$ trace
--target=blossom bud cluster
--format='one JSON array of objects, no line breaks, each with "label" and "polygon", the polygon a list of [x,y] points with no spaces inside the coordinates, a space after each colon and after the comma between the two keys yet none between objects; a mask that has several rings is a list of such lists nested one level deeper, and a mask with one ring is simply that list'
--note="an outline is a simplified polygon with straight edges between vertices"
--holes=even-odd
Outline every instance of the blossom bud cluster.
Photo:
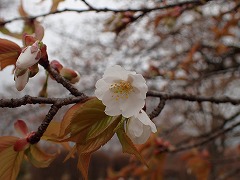
[{"label": "blossom bud cluster", "polygon": [[23,90],[27,83],[29,79],[29,77],[32,77],[38,73],[38,66],[36,65],[40,59],[41,57],[40,43],[39,41],[35,41],[32,45],[26,46],[22,51],[16,62],[16,67],[14,75],[15,85],[17,90],[19,91]]},{"label": "blossom bud cluster", "polygon": [[76,71],[73,70],[69,68],[63,67],[63,65],[56,60],[52,60],[50,64],[52,68],[53,68],[63,77],[71,83],[73,84],[77,83],[80,79],[80,74]]},{"label": "blossom bud cluster", "polygon": [[146,94],[148,90],[145,80],[141,74],[137,74],[133,71],[128,71],[118,65],[108,68],[104,73],[103,78],[97,81],[95,94],[98,99],[106,106],[105,113],[110,116],[116,116],[121,115],[127,119],[125,126],[126,133],[132,141],[136,144],[141,144],[145,143],[150,136],[153,131],[153,133],[157,132],[156,126],[150,119],[144,110],[142,109],[145,105]]}]

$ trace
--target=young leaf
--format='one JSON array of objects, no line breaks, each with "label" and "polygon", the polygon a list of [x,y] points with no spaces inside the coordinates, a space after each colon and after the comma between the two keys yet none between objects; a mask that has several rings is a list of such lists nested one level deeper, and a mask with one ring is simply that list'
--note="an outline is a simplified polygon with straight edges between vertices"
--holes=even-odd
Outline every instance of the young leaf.
[{"label": "young leaf", "polygon": [[71,129],[67,129],[67,128],[71,122],[72,119],[74,114],[79,110],[77,109],[80,109],[83,104],[84,103],[78,103],[74,105],[66,112],[66,114],[64,116],[62,122],[61,120],[60,131],[59,136],[62,137],[63,137],[69,133],[71,132],[69,130]]},{"label": "young leaf", "polygon": [[11,31],[7,28],[3,26],[0,26],[0,32],[6,35],[11,36],[15,38],[20,39],[22,38],[22,33],[16,33]]},{"label": "young leaf", "polygon": [[22,0],[20,2],[20,4],[18,10],[19,14],[23,17],[28,17],[29,15],[24,9]]},{"label": "young leaf", "polygon": [[52,4],[51,11],[52,12],[56,11],[59,4],[61,2],[66,1],[64,0],[52,0]]},{"label": "young leaf", "polygon": [[11,41],[5,39],[1,39],[0,37],[0,70],[4,69],[6,66],[13,65],[15,64],[17,59],[21,52],[21,48],[15,43]]},{"label": "young leaf", "polygon": [[[91,134],[93,135],[89,137],[86,141],[81,141],[77,143],[77,148],[79,153],[84,154],[95,152],[97,150],[102,146],[108,142],[111,139],[115,132],[114,130],[118,124],[121,119],[121,117],[117,117],[119,118],[110,118],[112,121],[107,127],[99,128],[100,133]],[[102,120],[99,124],[108,124],[103,122],[105,121],[109,122],[109,119],[104,119],[106,120]]]},{"label": "young leaf", "polygon": [[56,154],[48,154],[39,149],[40,148],[36,145],[31,145],[25,152],[26,156],[27,154],[28,159],[35,167],[39,168],[43,168],[48,167],[55,158],[56,156]]},{"label": "young leaf", "polygon": [[14,145],[15,143],[19,138],[11,136],[4,136],[0,137],[0,153],[7,148]]},{"label": "young leaf", "polygon": [[78,163],[78,167],[81,172],[83,177],[85,178],[83,179],[88,179],[88,169],[91,156],[91,154],[83,154],[79,155]]},{"label": "young leaf", "polygon": [[44,35],[44,30],[43,26],[40,24],[41,23],[35,20],[34,23],[35,35],[36,39],[40,40],[41,41],[43,39]]},{"label": "young leaf", "polygon": [[74,113],[72,114],[71,121],[70,125],[67,127],[67,131],[65,132],[70,132],[70,138],[66,139],[76,142],[85,142],[86,140],[87,135],[90,129],[93,125],[99,121],[106,119],[108,117],[105,113],[104,111],[105,107],[102,103],[101,101],[100,101],[96,98],[94,98],[82,104],[76,108]]},{"label": "young leaf", "polygon": [[17,152],[13,150],[13,145],[6,148],[0,152],[0,179],[9,180],[15,180],[16,179],[19,172],[21,163],[24,155],[23,151]]},{"label": "young leaf", "polygon": [[44,133],[42,139],[48,140],[51,139],[57,139],[59,138],[60,130],[61,123],[53,120],[49,125],[47,129]]},{"label": "young leaf", "polygon": [[146,162],[131,140],[127,135],[124,130],[124,129],[123,125],[121,129],[120,127],[117,131],[117,135],[120,142],[121,143],[123,152],[134,155],[143,163],[147,166],[148,166]]}]

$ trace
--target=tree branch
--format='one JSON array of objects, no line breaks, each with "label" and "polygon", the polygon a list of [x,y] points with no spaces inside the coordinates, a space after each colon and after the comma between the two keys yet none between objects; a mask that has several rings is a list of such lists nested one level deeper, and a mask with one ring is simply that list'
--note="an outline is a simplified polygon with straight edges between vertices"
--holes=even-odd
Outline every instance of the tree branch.
[{"label": "tree branch", "polygon": [[216,97],[208,97],[196,95],[192,95],[182,94],[177,93],[171,94],[164,93],[153,91],[148,91],[147,96],[153,97],[157,97],[162,98],[166,100],[178,100],[176,99],[188,101],[205,102],[209,102],[218,104],[223,103],[229,103],[233,105],[239,105],[240,103],[240,99],[227,97],[228,96]]},{"label": "tree branch", "polygon": [[157,107],[149,114],[149,118],[152,119],[156,117],[160,114],[163,109],[165,105],[166,100],[163,98],[161,98],[159,103]]},{"label": "tree branch", "polygon": [[53,104],[55,105],[52,105],[48,113],[45,117],[46,118],[42,121],[41,125],[38,128],[38,129],[33,135],[29,137],[28,142],[32,144],[38,143],[46,130],[50,123],[53,118],[61,107],[61,105],[57,104]]},{"label": "tree branch", "polygon": [[59,74],[58,72],[49,65],[49,63],[43,64],[44,63],[40,63],[51,76],[59,83],[63,85],[66,89],[70,91],[72,95],[76,96],[80,96],[84,98],[84,97],[86,98],[87,96],[83,93],[77,90],[76,88],[60,75]]},{"label": "tree branch", "polygon": [[181,2],[173,4],[165,5],[152,8],[140,8],[136,9],[132,8],[126,9],[120,9],[104,8],[100,8],[98,9],[91,6],[84,0],[83,1],[87,6],[88,4],[89,9],[80,10],[72,9],[67,9],[59,10],[52,12],[41,14],[36,16],[26,17],[19,17],[15,18],[2,22],[0,22],[0,26],[2,26],[8,23],[10,23],[14,21],[23,20],[33,20],[39,17],[44,17],[49,15],[58,14],[65,12],[75,12],[79,13],[90,12],[115,12],[113,13],[125,12],[129,11],[130,12],[141,12],[146,14],[151,12],[161,10],[177,7],[179,7],[191,5],[194,7],[200,5],[202,5],[210,1],[214,1],[212,0],[204,0],[206,1],[198,0],[194,0]]}]

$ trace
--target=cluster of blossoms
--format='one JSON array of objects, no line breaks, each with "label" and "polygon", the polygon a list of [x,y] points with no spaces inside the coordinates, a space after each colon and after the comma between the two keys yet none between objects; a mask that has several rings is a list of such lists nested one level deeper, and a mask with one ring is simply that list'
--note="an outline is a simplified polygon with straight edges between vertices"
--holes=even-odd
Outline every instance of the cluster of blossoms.
[{"label": "cluster of blossoms", "polygon": [[141,74],[136,74],[136,72],[126,70],[118,65],[108,68],[104,73],[103,78],[97,81],[95,94],[98,99],[101,100],[106,107],[105,109],[105,113],[110,116],[114,116],[121,115],[127,119],[126,123],[125,130],[130,139],[136,144],[143,144],[148,139],[152,132],[154,133],[157,132],[156,126],[150,119],[144,110],[142,110],[145,104],[146,95],[148,88],[145,80]]},{"label": "cluster of blossoms", "polygon": [[[29,79],[37,74],[39,70],[38,67],[38,63],[40,59],[47,60],[47,58],[46,45],[42,43],[42,42],[38,40],[32,35],[25,35],[23,39],[23,40],[25,47],[22,51],[16,62],[16,67],[14,75],[15,85],[17,90],[19,91],[23,90],[26,85],[27,84]],[[63,67],[58,61],[55,60],[51,62],[51,65],[57,72],[71,83],[73,84],[79,81],[80,77],[80,75],[75,71],[71,69]]]},{"label": "cluster of blossoms", "polygon": [[23,90],[27,83],[29,79],[29,77],[33,77],[38,71],[38,66],[35,66],[35,64],[37,64],[41,57],[41,52],[40,47],[41,43],[39,41],[35,41],[32,45],[25,47],[22,51],[16,62],[16,68],[14,76],[15,84],[17,90],[19,91]]}]

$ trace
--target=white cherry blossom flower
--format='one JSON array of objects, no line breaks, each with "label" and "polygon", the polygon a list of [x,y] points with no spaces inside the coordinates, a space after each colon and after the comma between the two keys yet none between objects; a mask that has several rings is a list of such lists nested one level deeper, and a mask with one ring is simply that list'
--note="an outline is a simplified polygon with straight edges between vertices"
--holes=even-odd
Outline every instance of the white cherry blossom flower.
[{"label": "white cherry blossom flower", "polygon": [[127,122],[126,127],[126,133],[135,145],[136,144],[142,144],[146,142],[150,136],[153,131],[153,133],[157,132],[156,126],[155,125],[149,118],[145,111],[141,110],[140,113],[135,116],[131,117]]},{"label": "white cherry blossom flower", "polygon": [[22,50],[22,51],[16,62],[16,66],[21,69],[26,69],[32,66],[37,63],[40,59],[41,55],[41,52],[39,46],[39,41],[36,41],[32,46],[28,46]]},{"label": "white cherry blossom flower", "polygon": [[137,114],[138,114],[145,104],[146,94],[148,89],[145,80],[141,74],[136,74],[136,72],[126,70],[118,65],[112,66],[114,67],[109,67],[104,73],[103,78],[97,81],[95,94],[98,99],[102,101],[105,106],[106,106],[105,111],[106,115],[115,116],[122,114],[124,117],[128,118]]},{"label": "white cherry blossom flower", "polygon": [[29,79],[29,75],[30,71],[29,69],[25,69],[23,70],[16,68],[14,76],[15,84],[15,86],[18,91],[22,91],[26,85]]}]

